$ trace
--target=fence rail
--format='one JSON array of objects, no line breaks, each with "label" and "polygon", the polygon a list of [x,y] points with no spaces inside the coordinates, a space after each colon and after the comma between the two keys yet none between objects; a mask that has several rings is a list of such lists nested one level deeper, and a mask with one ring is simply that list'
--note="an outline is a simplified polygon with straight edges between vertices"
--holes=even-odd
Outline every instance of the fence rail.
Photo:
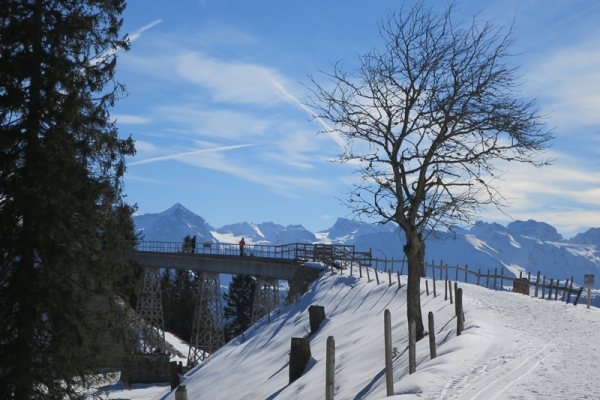
[{"label": "fence rail", "polygon": [[[561,300],[570,303],[571,296],[575,296],[574,305],[578,303],[584,288],[574,284],[572,276],[563,281],[545,276],[541,276],[539,270],[534,278],[529,272],[525,278],[521,272],[520,277],[504,275],[504,268],[500,268],[500,274],[497,268],[489,269],[485,271],[469,269],[468,264],[464,267],[443,265],[441,261],[437,264],[433,263],[424,263],[425,277],[442,280],[451,280],[474,284],[497,290],[505,290],[505,283],[516,291],[545,299]],[[382,271],[377,267],[383,264],[383,272],[390,274],[394,273],[403,274],[405,260],[382,260],[372,259],[376,271]],[[401,265],[400,270],[394,269],[397,262]]]}]

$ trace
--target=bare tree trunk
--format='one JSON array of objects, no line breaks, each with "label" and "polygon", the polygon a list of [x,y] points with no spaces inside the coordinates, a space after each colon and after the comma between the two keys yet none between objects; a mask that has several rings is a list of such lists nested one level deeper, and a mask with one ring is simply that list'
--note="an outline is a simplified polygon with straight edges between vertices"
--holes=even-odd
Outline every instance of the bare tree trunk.
[{"label": "bare tree trunk", "polygon": [[420,285],[423,267],[422,247],[419,234],[415,231],[411,232],[406,232],[406,243],[404,250],[407,257],[408,268],[407,295],[407,315],[408,323],[414,322],[416,329],[416,340],[419,341],[424,337],[424,327],[422,319],[420,296]]}]

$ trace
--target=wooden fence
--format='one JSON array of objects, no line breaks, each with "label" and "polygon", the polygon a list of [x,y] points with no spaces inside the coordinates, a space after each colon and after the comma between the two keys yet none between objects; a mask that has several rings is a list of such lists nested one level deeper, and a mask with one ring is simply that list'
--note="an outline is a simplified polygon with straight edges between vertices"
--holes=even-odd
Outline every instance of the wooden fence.
[{"label": "wooden fence", "polygon": [[[464,267],[443,265],[443,263],[436,264],[433,262],[424,264],[425,276],[433,279],[446,280],[451,280],[474,284],[497,290],[509,290],[509,286],[514,291],[538,298],[560,300],[570,303],[571,297],[575,296],[573,304],[577,306],[584,287],[573,287],[573,277],[562,280],[541,276],[539,270],[534,278],[529,272],[525,278],[521,272],[519,277],[504,275],[504,268],[500,268],[500,273],[496,267],[493,271],[489,269],[483,272],[479,269],[469,269],[468,264]],[[391,277],[394,273],[398,275],[398,284],[401,288],[399,276],[404,274],[405,260],[370,259],[370,265],[374,271],[374,277],[379,284],[379,273],[383,272],[388,274],[391,284]],[[363,266],[358,264],[358,271],[361,277],[363,276]],[[365,268],[368,279],[371,279],[368,266]],[[355,267],[351,265],[349,274],[353,274]]]}]

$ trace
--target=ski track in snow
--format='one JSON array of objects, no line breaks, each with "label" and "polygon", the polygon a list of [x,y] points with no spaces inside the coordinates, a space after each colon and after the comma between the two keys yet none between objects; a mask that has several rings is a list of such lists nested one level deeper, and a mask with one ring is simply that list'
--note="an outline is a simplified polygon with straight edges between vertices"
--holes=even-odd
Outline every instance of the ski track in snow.
[{"label": "ski track in snow", "polygon": [[[474,366],[464,371],[463,376],[449,378],[437,399],[477,400],[532,399],[550,398],[555,399],[596,399],[600,391],[597,375],[599,348],[597,339],[600,327],[596,318],[588,320],[585,313],[598,313],[598,309],[587,310],[585,304],[575,306],[558,301],[535,299],[526,300],[517,295],[500,297],[494,291],[479,295],[472,293],[464,309],[475,307],[493,313],[497,325],[493,329],[498,330],[498,337],[504,338],[501,342],[495,343],[482,355],[476,358]],[[573,384],[565,384],[564,373],[573,376]],[[470,285],[467,290],[481,290]],[[506,351],[506,347],[513,345],[513,349]],[[510,337],[517,338],[511,344]]]}]

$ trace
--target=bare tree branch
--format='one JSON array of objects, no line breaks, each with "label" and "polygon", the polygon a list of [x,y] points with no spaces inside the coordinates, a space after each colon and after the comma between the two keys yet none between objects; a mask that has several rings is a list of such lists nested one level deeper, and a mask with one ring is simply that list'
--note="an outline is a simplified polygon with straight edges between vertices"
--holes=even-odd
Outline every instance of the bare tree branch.
[{"label": "bare tree branch", "polygon": [[[512,26],[498,27],[490,22],[479,22],[477,14],[469,23],[453,20],[457,5],[451,4],[440,14],[418,2],[390,14],[378,27],[384,46],[372,49],[358,58],[358,69],[347,71],[341,63],[334,64],[332,72],[320,72],[330,81],[326,87],[310,76],[312,95],[307,102],[320,118],[331,122],[334,130],[347,141],[350,151],[339,157],[340,162],[359,161],[357,172],[363,178],[350,190],[347,204],[353,213],[396,222],[406,234],[405,250],[409,264],[409,284],[418,285],[419,280],[411,280],[411,274],[418,276],[423,258],[423,235],[437,228],[451,228],[472,223],[483,205],[493,205],[500,208],[509,205],[496,186],[503,172],[497,169],[498,160],[515,161],[541,167],[551,162],[540,157],[552,138],[534,101],[519,98],[518,69],[507,64],[513,54],[509,51],[514,42]],[[409,320],[417,318],[409,310]]]}]

